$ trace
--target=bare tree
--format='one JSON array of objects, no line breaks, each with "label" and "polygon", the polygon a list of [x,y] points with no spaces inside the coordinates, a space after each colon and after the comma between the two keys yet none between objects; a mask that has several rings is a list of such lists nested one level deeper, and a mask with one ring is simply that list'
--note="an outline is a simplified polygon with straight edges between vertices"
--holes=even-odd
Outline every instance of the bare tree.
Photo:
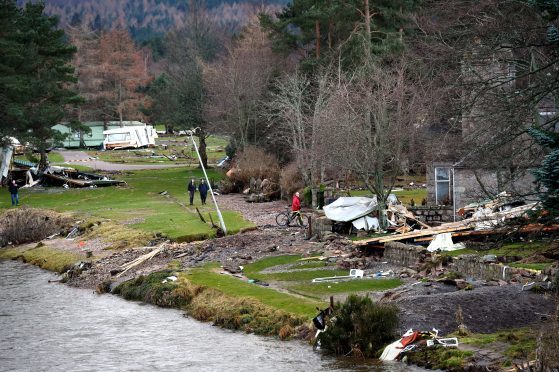
[{"label": "bare tree", "polygon": [[229,48],[227,53],[214,63],[206,64],[204,68],[204,81],[208,96],[205,107],[205,113],[215,131],[229,135],[236,141],[237,147],[242,148],[248,144],[255,144],[263,128],[258,128],[260,115],[261,102],[276,69],[278,62],[277,58],[272,51],[270,41],[255,18],[241,35],[240,39]]},{"label": "bare tree", "polygon": [[406,66],[403,62],[390,67],[370,66],[364,70],[370,72],[364,75],[362,70],[351,76],[340,78],[334,93],[330,98],[327,107],[326,123],[321,129],[333,139],[323,148],[329,150],[323,153],[333,164],[351,171],[361,179],[369,190],[377,197],[379,215],[384,227],[386,222],[384,218],[386,202],[397,177],[404,173],[405,168],[414,161],[413,152],[410,146],[423,124],[421,118],[421,101],[423,96],[417,88],[419,82],[411,82],[406,75]]},{"label": "bare tree", "polygon": [[288,143],[297,166],[307,185],[314,185],[323,181],[325,165],[323,149],[327,135],[322,129],[326,119],[326,108],[331,92],[331,80],[329,74],[322,74],[316,81],[312,81],[300,73],[295,73],[286,76],[277,82],[274,92],[267,106],[269,120],[275,128],[275,133]]}]

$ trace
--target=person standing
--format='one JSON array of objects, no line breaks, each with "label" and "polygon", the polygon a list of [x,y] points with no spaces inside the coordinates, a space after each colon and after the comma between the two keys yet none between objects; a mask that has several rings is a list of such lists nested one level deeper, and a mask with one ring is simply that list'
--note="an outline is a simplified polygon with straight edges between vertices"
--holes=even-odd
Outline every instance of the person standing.
[{"label": "person standing", "polygon": [[292,212],[292,218],[289,219],[292,220],[296,218],[297,218],[301,225],[302,225],[302,219],[300,211],[301,209],[301,205],[300,196],[299,192],[297,192],[293,195],[292,202],[292,208],[291,206]]},{"label": "person standing", "polygon": [[194,195],[196,190],[196,186],[194,178],[193,180],[192,178],[188,185],[187,189],[189,193],[189,198],[191,207],[193,205]]},{"label": "person standing", "polygon": [[198,188],[200,195],[201,201],[203,205],[206,204],[206,200],[208,191],[209,189],[208,184],[206,184],[204,179],[202,179],[200,184]]},{"label": "person standing", "polygon": [[15,180],[12,180],[12,181],[9,186],[9,191],[11,195],[11,198],[12,206],[18,206],[19,204],[18,190],[19,188]]},{"label": "person standing", "polygon": [[300,211],[301,207],[300,196],[299,192],[297,192],[293,195],[292,202],[292,212],[296,212]]}]

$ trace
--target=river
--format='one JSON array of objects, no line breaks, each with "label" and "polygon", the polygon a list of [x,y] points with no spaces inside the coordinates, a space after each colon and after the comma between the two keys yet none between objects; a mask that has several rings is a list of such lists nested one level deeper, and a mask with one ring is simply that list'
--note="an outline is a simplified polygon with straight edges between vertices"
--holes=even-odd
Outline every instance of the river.
[{"label": "river", "polygon": [[283,342],[270,338],[223,330],[185,317],[180,311],[160,308],[145,304],[126,301],[114,295],[98,295],[88,290],[78,289],[47,281],[56,279],[55,275],[33,266],[14,261],[0,261],[0,371],[244,371],[250,370],[257,371],[411,371],[410,367],[399,364],[379,365],[372,362],[364,364],[322,356],[304,343],[295,341]]}]

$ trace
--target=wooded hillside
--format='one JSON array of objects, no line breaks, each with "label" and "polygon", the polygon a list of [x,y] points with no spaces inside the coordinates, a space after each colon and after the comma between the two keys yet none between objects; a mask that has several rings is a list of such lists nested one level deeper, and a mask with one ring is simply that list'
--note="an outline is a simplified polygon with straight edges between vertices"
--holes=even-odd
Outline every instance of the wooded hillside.
[{"label": "wooded hillside", "polygon": [[[180,27],[184,25],[186,15],[189,10],[189,2],[185,0],[122,0],[118,1],[100,0],[45,0],[45,13],[59,17],[61,26],[81,24],[87,24],[94,30],[102,30],[111,29],[117,26],[123,26],[129,28],[133,39],[139,42],[149,40],[156,36],[161,36],[174,27]],[[207,0],[203,3],[208,10],[212,19],[221,26],[233,32],[237,30],[248,21],[249,17],[263,7],[278,10],[287,3],[287,0],[244,0],[240,1],[228,0]],[[24,4],[26,0],[18,0],[18,6]]]}]

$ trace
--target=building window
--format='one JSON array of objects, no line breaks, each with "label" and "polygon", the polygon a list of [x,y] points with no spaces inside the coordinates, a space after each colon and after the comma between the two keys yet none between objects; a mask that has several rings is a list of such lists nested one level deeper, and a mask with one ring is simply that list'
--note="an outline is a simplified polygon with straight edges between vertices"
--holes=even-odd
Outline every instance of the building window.
[{"label": "building window", "polygon": [[451,192],[451,173],[450,168],[446,167],[435,167],[435,199],[437,205],[450,205],[452,197]]}]

